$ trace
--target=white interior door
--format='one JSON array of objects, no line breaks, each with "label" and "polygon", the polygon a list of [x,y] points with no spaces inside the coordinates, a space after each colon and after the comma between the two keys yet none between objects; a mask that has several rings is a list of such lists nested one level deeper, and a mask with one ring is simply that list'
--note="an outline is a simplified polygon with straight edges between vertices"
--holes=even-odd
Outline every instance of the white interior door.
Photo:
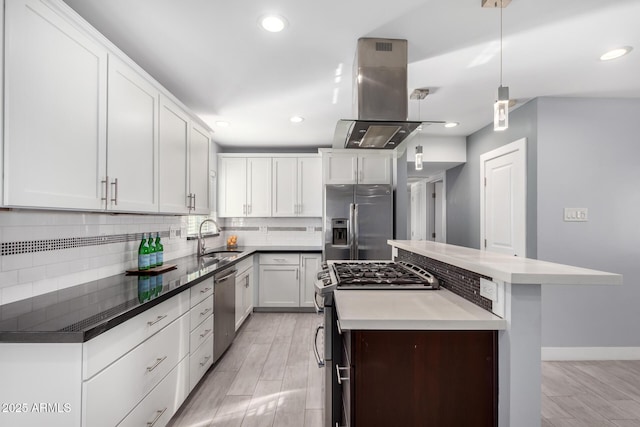
[{"label": "white interior door", "polygon": [[526,140],[522,139],[513,143],[506,145],[481,156],[481,249],[517,256],[526,256]]},{"label": "white interior door", "polygon": [[445,237],[443,215],[443,198],[444,200],[443,181],[438,181],[434,183],[434,191],[435,197],[432,198],[433,202],[434,209],[433,213],[434,221],[434,230],[432,236],[432,240],[435,240],[437,242],[445,242]]}]

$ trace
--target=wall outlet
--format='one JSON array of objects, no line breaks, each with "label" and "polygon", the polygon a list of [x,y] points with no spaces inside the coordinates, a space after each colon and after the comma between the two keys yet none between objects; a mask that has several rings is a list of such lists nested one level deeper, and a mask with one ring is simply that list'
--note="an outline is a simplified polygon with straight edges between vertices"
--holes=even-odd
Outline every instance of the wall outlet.
[{"label": "wall outlet", "polygon": [[497,301],[497,283],[488,280],[480,277],[480,295],[494,302]]},{"label": "wall outlet", "polygon": [[492,301],[492,306],[491,311],[498,316],[504,318],[505,314],[505,305],[506,301],[505,292],[505,283],[500,281],[490,281],[480,277],[480,295]]},{"label": "wall outlet", "polygon": [[169,235],[170,240],[178,238],[180,234],[181,229],[177,226],[170,226]]},{"label": "wall outlet", "polygon": [[588,221],[588,208],[564,208],[564,221],[569,222],[584,222]]}]

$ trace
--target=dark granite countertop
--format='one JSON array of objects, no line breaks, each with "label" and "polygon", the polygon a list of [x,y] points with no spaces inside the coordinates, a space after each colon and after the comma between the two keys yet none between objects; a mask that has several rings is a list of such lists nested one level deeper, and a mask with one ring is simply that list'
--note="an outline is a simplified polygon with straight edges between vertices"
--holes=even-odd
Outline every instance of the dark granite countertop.
[{"label": "dark granite countertop", "polygon": [[[206,258],[199,258],[194,255],[168,261],[164,264],[176,264],[177,268],[144,280],[139,276],[129,276],[124,273],[7,304],[0,306],[0,343],[80,343],[85,342],[189,288],[205,279],[255,253],[294,252],[321,253],[321,247],[297,246],[256,246],[254,247],[239,247],[233,250],[237,255],[227,258],[220,262],[214,262]],[[206,251],[211,252],[228,251],[224,246]]]}]

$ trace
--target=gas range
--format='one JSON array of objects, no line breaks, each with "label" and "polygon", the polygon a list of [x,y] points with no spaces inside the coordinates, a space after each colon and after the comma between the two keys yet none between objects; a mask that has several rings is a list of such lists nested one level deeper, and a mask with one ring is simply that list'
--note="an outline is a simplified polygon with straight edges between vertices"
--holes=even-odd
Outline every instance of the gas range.
[{"label": "gas range", "polygon": [[319,294],[323,295],[336,289],[383,290],[396,290],[400,289],[407,290],[430,290],[439,288],[438,280],[430,273],[421,267],[402,261],[328,261],[321,271],[317,274],[316,289]]}]

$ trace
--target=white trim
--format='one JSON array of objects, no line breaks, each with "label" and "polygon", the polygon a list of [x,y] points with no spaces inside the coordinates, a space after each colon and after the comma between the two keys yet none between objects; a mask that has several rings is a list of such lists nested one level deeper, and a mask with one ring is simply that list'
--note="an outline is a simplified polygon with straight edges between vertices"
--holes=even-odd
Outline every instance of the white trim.
[{"label": "white trim", "polygon": [[447,198],[446,175],[446,170],[427,178],[426,183],[434,183],[442,180],[442,225],[443,243],[447,243]]},{"label": "white trim", "polygon": [[513,152],[521,152],[521,156],[524,175],[524,184],[525,192],[524,196],[525,204],[524,213],[525,217],[524,220],[525,234],[522,251],[524,255],[521,257],[526,257],[526,227],[527,223],[526,218],[526,204],[527,196],[526,192],[527,186],[527,165],[526,142],[526,138],[522,138],[510,143],[502,146],[498,148],[480,155],[480,178],[479,182],[480,188],[480,250],[486,250],[483,243],[486,237],[485,232],[485,187],[484,183],[485,173],[485,163],[490,160]]},{"label": "white trim", "polygon": [[541,357],[543,361],[571,361],[594,360],[640,360],[640,347],[541,347]]}]

